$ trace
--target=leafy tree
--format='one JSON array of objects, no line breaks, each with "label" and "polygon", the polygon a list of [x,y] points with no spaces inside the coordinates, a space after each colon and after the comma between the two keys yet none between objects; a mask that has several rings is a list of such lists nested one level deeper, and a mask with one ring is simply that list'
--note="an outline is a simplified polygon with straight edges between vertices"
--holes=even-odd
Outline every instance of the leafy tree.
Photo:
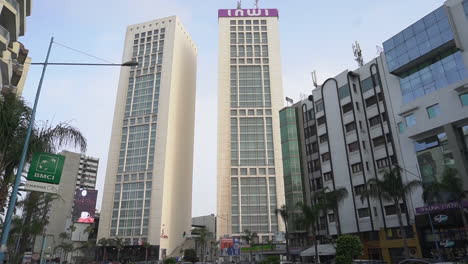
[{"label": "leafy tree", "polygon": [[403,240],[404,254],[404,258],[409,258],[409,250],[408,246],[406,229],[403,223],[402,211],[400,205],[400,201],[405,202],[407,197],[413,193],[418,188],[422,186],[422,182],[418,180],[414,180],[403,184],[399,168],[395,168],[385,172],[382,180],[376,178],[367,180],[366,188],[363,192],[361,199],[363,202],[366,197],[370,197],[376,199],[382,198],[381,199],[387,202],[392,202],[396,209],[400,228]]},{"label": "leafy tree", "polygon": [[323,205],[324,209],[328,210],[332,210],[334,214],[336,217],[336,222],[335,220],[337,230],[337,234],[340,236],[342,232],[341,229],[340,222],[338,216],[338,211],[339,203],[345,199],[348,195],[348,193],[347,189],[343,187],[339,188],[334,189],[336,190],[331,190],[327,187],[320,191],[315,194],[315,200],[316,198],[319,202],[319,203]]},{"label": "leafy tree", "polygon": [[286,205],[282,205],[282,207],[278,209],[279,208],[275,209],[275,213],[276,215],[280,215],[285,225],[285,231],[286,249],[286,257],[288,261],[290,259],[289,248],[289,242],[288,238],[289,230],[288,222],[289,218],[289,214],[288,209]]},{"label": "leafy tree", "polygon": [[148,261],[148,249],[149,249],[151,245],[146,241],[144,243],[143,241],[142,247],[145,248],[145,261]]},{"label": "leafy tree", "polygon": [[[254,246],[254,239],[258,236],[256,232],[251,232],[250,230],[246,229],[243,234],[242,237],[242,238],[249,246],[250,247]],[[253,250],[250,250],[250,258],[251,262],[253,258],[252,251]]]},{"label": "leafy tree", "polygon": [[111,241],[109,240],[111,239],[102,238],[98,241],[98,245],[102,247],[103,249],[103,255],[102,259],[103,261],[107,260],[107,246],[109,246]]},{"label": "leafy tree", "polygon": [[123,238],[117,237],[116,238],[111,240],[110,244],[116,248],[117,250],[117,261],[120,261],[120,253],[121,251],[124,247],[125,246]]},{"label": "leafy tree", "polygon": [[192,231],[192,233],[198,235],[195,239],[201,247],[200,250],[200,258],[201,262],[204,262],[205,257],[206,245],[209,233],[207,229],[204,227],[200,228],[197,228]]},{"label": "leafy tree", "polygon": [[184,252],[184,261],[192,262],[193,263],[198,262],[198,259],[196,251],[193,249],[186,249]]},{"label": "leafy tree", "polygon": [[305,229],[307,231],[311,231],[314,239],[315,257],[315,263],[319,263],[318,246],[317,237],[317,221],[318,223],[320,217],[320,213],[323,208],[323,206],[317,203],[309,207],[308,205],[302,203],[298,203],[297,206],[301,211],[302,213],[298,220],[298,224],[302,225]]},{"label": "leafy tree", "polygon": [[354,259],[362,254],[363,247],[359,237],[350,235],[342,235],[337,239],[336,244],[337,244],[336,249],[336,264],[351,264]]},{"label": "leafy tree", "polygon": [[454,202],[458,203],[460,212],[462,219],[466,235],[468,238],[468,223],[464,209],[462,203],[464,199],[468,198],[468,191],[463,189],[463,183],[462,179],[458,175],[458,171],[453,168],[446,168],[442,176],[442,180],[437,180],[425,185],[424,188],[423,197],[426,202],[440,202],[445,203],[450,202]]},{"label": "leafy tree", "polygon": [[174,258],[169,258],[165,259],[163,263],[166,264],[176,264],[177,262],[178,261]]},{"label": "leafy tree", "polygon": [[267,256],[267,257],[263,259],[260,263],[261,264],[279,264],[280,262],[280,257],[278,256]]}]

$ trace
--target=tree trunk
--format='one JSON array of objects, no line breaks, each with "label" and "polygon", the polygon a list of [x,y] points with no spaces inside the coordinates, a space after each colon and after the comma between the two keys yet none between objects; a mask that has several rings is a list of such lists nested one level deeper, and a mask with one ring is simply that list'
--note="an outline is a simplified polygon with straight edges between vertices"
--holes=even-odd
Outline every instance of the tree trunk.
[{"label": "tree trunk", "polygon": [[408,246],[406,229],[404,225],[403,226],[402,214],[400,206],[399,201],[398,201],[394,203],[394,206],[396,206],[400,228],[403,241],[404,255],[405,259],[408,259],[409,257],[409,250]]},{"label": "tree trunk", "polygon": [[148,247],[146,247],[145,252],[145,262],[149,261],[148,260]]},{"label": "tree trunk", "polygon": [[7,204],[6,204],[8,197],[11,178],[14,172],[14,167],[15,166],[11,165],[5,168],[5,171],[4,176],[2,180],[2,184],[0,188],[0,199],[1,213],[5,213],[6,212]]},{"label": "tree trunk", "polygon": [[336,225],[337,231],[337,235],[340,236],[341,236],[342,232],[341,229],[341,227],[338,214],[338,209],[336,208],[335,207],[334,212]]},{"label": "tree trunk", "polygon": [[314,238],[314,242],[315,258],[315,263],[318,264],[319,262],[319,258],[318,247],[316,231],[315,227],[313,227],[312,231]]},{"label": "tree trunk", "polygon": [[120,249],[118,249],[117,252],[117,261],[120,261]]}]

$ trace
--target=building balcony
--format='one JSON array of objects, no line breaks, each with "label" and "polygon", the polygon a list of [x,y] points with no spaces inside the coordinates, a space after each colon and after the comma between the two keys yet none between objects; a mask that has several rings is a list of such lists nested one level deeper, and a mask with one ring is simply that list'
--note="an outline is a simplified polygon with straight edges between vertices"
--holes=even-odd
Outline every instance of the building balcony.
[{"label": "building balcony", "polygon": [[4,27],[0,25],[0,51],[2,51],[6,50],[10,42],[10,35],[8,31]]},{"label": "building balcony", "polygon": [[1,88],[1,93],[16,93],[17,89],[17,87],[12,85],[2,85]]}]

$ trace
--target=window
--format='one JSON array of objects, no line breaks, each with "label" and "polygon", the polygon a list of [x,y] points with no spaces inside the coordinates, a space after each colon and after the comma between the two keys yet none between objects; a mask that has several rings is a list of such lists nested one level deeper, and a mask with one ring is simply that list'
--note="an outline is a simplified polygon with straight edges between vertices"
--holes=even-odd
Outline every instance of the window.
[{"label": "window", "polygon": [[361,89],[363,93],[371,89],[373,89],[373,82],[371,77],[370,77],[366,79],[364,79],[361,83]]},{"label": "window", "polygon": [[390,165],[389,162],[388,158],[382,158],[384,159],[380,159],[376,161],[377,165],[377,166],[379,169],[382,168],[388,167]]},{"label": "window", "polygon": [[410,115],[405,116],[405,119],[407,127],[410,127],[416,124],[416,119],[414,114],[410,114]]},{"label": "window", "polygon": [[365,100],[366,106],[367,108],[373,105],[377,104],[377,97],[375,96],[373,96]]},{"label": "window", "polygon": [[326,120],[324,116],[317,119],[317,121],[318,125],[322,125],[325,124]]},{"label": "window", "polygon": [[362,195],[366,188],[364,184],[360,185],[354,186],[354,191],[356,196],[361,195]]},{"label": "window", "polygon": [[358,111],[360,111],[359,104],[358,102],[355,102],[357,112]]},{"label": "window", "polygon": [[405,131],[405,124],[403,122],[399,122],[398,125],[398,129],[400,134],[404,133]]},{"label": "window", "polygon": [[353,108],[352,103],[349,103],[343,106],[343,114],[345,114],[353,110]]},{"label": "window", "polygon": [[357,88],[356,84],[353,83],[352,86],[353,86],[353,90],[356,94],[357,92]]},{"label": "window", "polygon": [[339,88],[338,91],[339,98],[342,99],[347,97],[350,96],[350,90],[348,85],[347,84],[344,86]]},{"label": "window", "polygon": [[366,170],[369,171],[370,169],[369,168],[369,164],[370,163],[366,162]]},{"label": "window", "polygon": [[349,144],[348,145],[349,152],[353,152],[359,150],[359,142],[357,141]]},{"label": "window", "polygon": [[[389,216],[390,215],[396,215],[397,213],[397,209],[395,205],[384,206],[385,214],[385,215]],[[400,204],[400,208],[403,215],[406,211],[406,208],[404,204]]]},{"label": "window", "polygon": [[328,142],[328,136],[329,135],[325,134],[319,137],[320,143],[324,143]]},{"label": "window", "polygon": [[351,122],[351,123],[345,125],[346,131],[346,132],[350,132],[354,130],[356,130],[356,124],[355,122]]},{"label": "window", "polygon": [[321,217],[320,218],[320,227],[324,229],[325,227],[326,229],[327,223],[327,217],[325,216]]},{"label": "window", "polygon": [[317,171],[321,169],[320,162],[320,161],[321,160],[317,159],[313,161],[313,171]]},{"label": "window", "polygon": [[369,208],[360,208],[362,209],[358,209],[358,212],[359,218],[363,218],[370,217],[370,212]]},{"label": "window", "polygon": [[369,123],[371,127],[375,126],[380,124],[381,120],[380,115],[376,116],[375,116],[369,119]]},{"label": "window", "polygon": [[350,167],[352,167],[352,171],[353,173],[357,173],[362,171],[362,163],[357,163],[355,164],[354,164]]},{"label": "window", "polygon": [[334,213],[330,213],[332,214],[328,214],[328,219],[330,223],[332,223],[336,221],[336,218]]},{"label": "window", "polygon": [[460,95],[460,98],[462,106],[468,106],[468,93],[467,93]]},{"label": "window", "polygon": [[316,103],[316,113],[323,111],[324,107],[323,103],[324,102],[320,101]]},{"label": "window", "polygon": [[434,104],[436,105],[431,106],[426,109],[428,114],[429,119],[432,119],[440,115],[441,111],[440,113],[440,108],[439,104]]},{"label": "window", "polygon": [[384,136],[380,136],[378,137],[373,139],[374,148],[375,147],[377,147],[385,144],[385,140],[386,141]]},{"label": "window", "polygon": [[330,159],[330,153],[328,152],[326,153],[325,153],[321,155],[323,163],[324,162],[331,160]]},{"label": "window", "polygon": [[324,173],[324,180],[327,181],[331,181],[333,178],[333,176],[331,172],[328,172]]},{"label": "window", "polygon": [[313,153],[315,153],[319,151],[319,147],[317,142],[313,142],[311,145],[312,154]]}]

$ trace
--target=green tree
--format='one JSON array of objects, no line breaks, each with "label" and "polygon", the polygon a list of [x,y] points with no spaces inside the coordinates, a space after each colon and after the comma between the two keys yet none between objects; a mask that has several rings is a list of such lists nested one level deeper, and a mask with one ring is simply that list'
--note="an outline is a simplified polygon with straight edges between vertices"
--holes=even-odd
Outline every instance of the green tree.
[{"label": "green tree", "polygon": [[[246,229],[243,234],[242,237],[242,238],[249,246],[251,248],[255,245],[254,242],[255,238],[259,237],[258,236],[256,232],[251,232],[250,230]],[[252,251],[253,250],[250,250],[250,260],[251,262],[253,258]]]},{"label": "green tree", "polygon": [[450,202],[454,202],[458,203],[460,212],[462,219],[466,235],[468,238],[468,222],[463,208],[462,201],[468,197],[468,191],[463,189],[463,183],[462,179],[458,175],[458,171],[453,168],[445,168],[441,181],[436,179],[432,182],[424,185],[424,189],[423,196],[424,200],[428,203],[440,202],[445,203]]},{"label": "green tree", "polygon": [[122,238],[118,237],[114,238],[116,239],[112,239],[110,244],[116,248],[117,250],[117,261],[120,261],[120,253],[121,251],[124,247],[125,246],[124,241]]},{"label": "green tree", "polygon": [[192,234],[196,234],[197,235],[195,239],[196,241],[200,246],[200,261],[204,263],[206,251],[206,245],[208,238],[209,233],[207,229],[204,227],[201,228],[197,228],[192,231]]},{"label": "green tree", "polygon": [[280,262],[280,257],[278,256],[267,256],[267,257],[263,259],[260,263],[261,264],[279,264]]},{"label": "green tree", "polygon": [[148,249],[149,249],[151,245],[146,241],[144,243],[143,241],[142,247],[145,248],[145,261],[148,261]]},{"label": "green tree", "polygon": [[195,250],[193,249],[187,249],[185,250],[184,251],[184,256],[183,260],[186,261],[191,262],[193,263],[198,262],[197,254]]},{"label": "green tree", "polygon": [[[24,140],[26,136],[27,128],[31,120],[31,108],[27,106],[24,100],[11,93],[6,93],[0,103],[0,206],[1,212],[5,212],[6,203],[12,184],[15,179],[15,171],[19,164],[22,152]],[[27,155],[27,161],[30,161],[33,153],[40,152],[56,153],[60,149],[64,147],[73,145],[80,148],[85,153],[87,144],[86,140],[79,130],[71,126],[67,123],[59,123],[56,127],[44,122],[40,127],[37,122],[32,131],[31,138]]]},{"label": "green tree", "polygon": [[307,232],[311,230],[313,237],[314,241],[315,257],[315,263],[319,263],[318,247],[317,234],[317,221],[318,223],[320,217],[320,213],[323,208],[323,206],[318,203],[311,206],[302,203],[298,203],[297,206],[300,209],[302,213],[298,220],[298,224],[299,224],[304,227]]},{"label": "green tree", "polygon": [[403,184],[399,168],[393,168],[393,169],[386,171],[383,176],[382,180],[376,178],[367,180],[366,187],[361,196],[361,200],[364,201],[367,196],[376,199],[381,199],[387,202],[391,202],[396,209],[398,218],[399,225],[403,239],[404,255],[405,258],[409,258],[409,252],[406,229],[403,223],[402,211],[401,209],[400,202],[405,202],[407,197],[413,193],[418,188],[422,187],[422,182],[418,180],[414,180]]},{"label": "green tree", "polygon": [[359,237],[350,235],[342,235],[337,239],[336,244],[336,264],[352,264],[354,259],[362,254],[363,247]]},{"label": "green tree", "polygon": [[166,264],[176,264],[177,262],[178,261],[174,258],[169,258],[165,259],[163,263]]},{"label": "green tree", "polygon": [[279,208],[275,209],[275,213],[276,215],[280,215],[285,225],[285,231],[286,249],[286,257],[288,261],[290,259],[289,248],[289,237],[288,239],[289,231],[289,222],[288,224],[289,217],[289,213],[288,209],[286,205],[282,205],[281,208]]},{"label": "green tree", "polygon": [[320,191],[315,194],[315,200],[316,198],[319,202],[319,203],[323,205],[324,209],[328,210],[332,210],[336,218],[335,224],[336,222],[337,233],[339,237],[342,233],[339,218],[338,211],[339,203],[345,199],[348,195],[348,193],[347,189],[343,187],[339,188],[334,189],[336,190],[331,190],[327,187]]},{"label": "green tree", "polygon": [[102,238],[98,241],[98,245],[103,248],[102,260],[104,261],[107,260],[107,246],[109,246],[111,241],[109,240],[111,239]]}]

